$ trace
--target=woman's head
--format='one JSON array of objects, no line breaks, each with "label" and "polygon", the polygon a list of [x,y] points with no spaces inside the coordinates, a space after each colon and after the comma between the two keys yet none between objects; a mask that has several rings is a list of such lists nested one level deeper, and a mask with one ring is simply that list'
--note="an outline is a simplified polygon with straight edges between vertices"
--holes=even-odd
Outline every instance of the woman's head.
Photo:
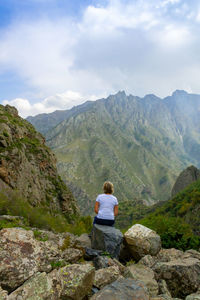
[{"label": "woman's head", "polygon": [[112,194],[114,191],[114,187],[112,183],[108,181],[106,181],[105,183],[104,181],[103,187],[104,193],[107,194]]}]

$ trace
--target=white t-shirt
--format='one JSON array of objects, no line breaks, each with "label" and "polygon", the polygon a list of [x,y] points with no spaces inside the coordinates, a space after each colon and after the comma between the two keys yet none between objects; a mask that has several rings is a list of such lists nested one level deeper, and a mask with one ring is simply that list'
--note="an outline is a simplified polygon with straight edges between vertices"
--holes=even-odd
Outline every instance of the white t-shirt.
[{"label": "white t-shirt", "polygon": [[118,205],[118,201],[116,197],[112,195],[105,194],[101,194],[97,197],[96,201],[99,202],[99,210],[97,216],[97,218],[104,219],[114,220],[114,206]]}]

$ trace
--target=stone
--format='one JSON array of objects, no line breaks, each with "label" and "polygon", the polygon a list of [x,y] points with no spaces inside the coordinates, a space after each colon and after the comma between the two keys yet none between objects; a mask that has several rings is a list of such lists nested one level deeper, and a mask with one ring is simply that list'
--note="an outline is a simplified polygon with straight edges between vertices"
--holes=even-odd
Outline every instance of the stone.
[{"label": "stone", "polygon": [[158,262],[153,268],[155,275],[156,280],[164,279],[166,281],[167,285],[172,297],[177,297],[184,298],[188,295],[196,292],[200,285],[200,261],[194,258],[188,258],[183,260],[182,259],[174,260],[167,262]]},{"label": "stone", "polygon": [[0,287],[0,300],[7,300],[8,298],[8,292],[4,290]]},{"label": "stone", "polygon": [[62,299],[81,300],[91,291],[94,280],[95,272],[95,268],[93,267],[89,264],[73,264],[64,267],[58,270],[55,270],[48,274],[48,277],[52,280],[53,284],[53,288],[54,294],[58,297],[55,299]]},{"label": "stone", "polygon": [[185,299],[186,300],[200,300],[200,290],[199,292],[192,294],[188,295]]},{"label": "stone", "polygon": [[119,268],[116,266],[111,266],[111,267],[100,269],[95,272],[95,276],[94,283],[93,285],[99,289],[100,289],[109,284],[115,281],[119,278],[120,274]]},{"label": "stone", "polygon": [[78,262],[81,257],[83,257],[83,252],[81,250],[73,248],[67,248],[67,249],[63,251],[61,256],[65,261],[70,263],[74,263]]},{"label": "stone", "polygon": [[188,257],[192,257],[197,259],[200,260],[200,252],[193,249],[189,249],[191,250],[187,250],[182,257],[183,257],[183,259]]},{"label": "stone", "polygon": [[147,290],[145,286],[142,282],[136,281],[132,279],[126,278],[120,278],[114,282],[109,285],[106,286],[101,290],[91,297],[91,300],[149,300],[149,296],[147,292]]},{"label": "stone", "polygon": [[125,240],[132,255],[134,259],[139,260],[146,255],[150,255],[154,256],[160,251],[161,247],[161,240],[159,235],[154,231],[142,225],[138,224],[136,224],[131,227],[124,235]]},{"label": "stone", "polygon": [[87,248],[85,248],[84,259],[87,260],[92,260],[96,257],[102,254],[104,252],[101,250],[97,250],[85,247]]},{"label": "stone", "polygon": [[109,267],[109,258],[106,256],[98,256],[93,259],[93,263],[95,267],[96,270]]},{"label": "stone", "polygon": [[165,280],[159,280],[158,284],[159,286],[159,294],[161,294],[165,295],[169,298],[173,298],[171,296],[171,294],[167,286],[167,284]]},{"label": "stone", "polygon": [[119,257],[120,252],[120,248],[123,241],[123,236],[120,230],[110,226],[100,225],[94,224],[92,232],[92,239],[91,237],[92,244],[92,248],[95,249],[104,251],[109,253],[112,257],[117,258]]},{"label": "stone", "polygon": [[15,289],[21,285],[29,278],[38,272],[49,272],[52,268],[50,264],[51,261],[55,261],[60,255],[58,248],[54,243],[49,242],[51,241],[41,242],[35,239],[33,231],[29,230],[28,231],[20,228],[5,228],[0,231],[0,284],[2,288],[10,292],[11,292]]},{"label": "stone", "polygon": [[79,237],[76,238],[75,243],[76,247],[80,247],[84,248],[88,247],[86,248],[91,248],[91,240],[88,235],[88,234],[85,233],[83,234]]},{"label": "stone", "polygon": [[135,264],[128,266],[128,268],[134,280],[139,280],[145,283],[146,286],[151,297],[158,295],[158,292],[159,290],[157,281],[155,280],[154,273],[150,268],[143,265],[137,264],[138,265]]},{"label": "stone", "polygon": [[139,264],[146,266],[150,268],[154,267],[153,266],[157,261],[156,257],[154,256],[148,255],[146,255],[140,259],[138,263]]},{"label": "stone", "polygon": [[37,273],[29,279],[21,286],[8,296],[8,300],[21,300],[26,299],[36,300],[40,300],[57,299],[53,296],[52,283],[52,282],[46,273]]},{"label": "stone", "polygon": [[173,248],[169,248],[171,249],[161,249],[159,253],[156,256],[156,260],[160,262],[167,262],[178,259],[182,259],[182,258],[184,254],[184,252],[180,250]]}]

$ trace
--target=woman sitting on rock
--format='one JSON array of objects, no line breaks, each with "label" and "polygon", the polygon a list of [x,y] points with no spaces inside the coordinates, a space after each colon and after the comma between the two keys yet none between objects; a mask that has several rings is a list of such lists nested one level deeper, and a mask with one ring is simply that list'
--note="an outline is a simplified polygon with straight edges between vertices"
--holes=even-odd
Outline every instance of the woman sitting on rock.
[{"label": "woman sitting on rock", "polygon": [[103,186],[104,194],[101,194],[97,197],[94,210],[97,215],[98,216],[95,216],[93,224],[105,225],[109,226],[113,226],[115,222],[115,218],[118,214],[118,201],[116,197],[112,195],[114,191],[114,188],[112,183],[108,181],[106,181]]}]

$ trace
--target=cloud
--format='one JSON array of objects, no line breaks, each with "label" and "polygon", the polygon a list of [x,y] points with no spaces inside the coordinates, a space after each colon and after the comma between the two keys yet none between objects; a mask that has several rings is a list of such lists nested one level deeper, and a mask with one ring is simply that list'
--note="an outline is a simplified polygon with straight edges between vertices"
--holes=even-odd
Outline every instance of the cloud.
[{"label": "cloud", "polygon": [[42,113],[50,113],[56,110],[64,110],[69,109],[74,106],[76,106],[88,100],[95,100],[104,96],[105,95],[90,95],[84,96],[76,92],[71,91],[67,91],[67,92],[61,94],[57,94],[54,96],[50,96],[39,102],[36,102],[32,104],[28,99],[18,98],[11,100],[5,100],[1,103],[4,105],[8,104],[17,108],[20,115],[24,118],[31,115],[32,116]]},{"label": "cloud", "polygon": [[[34,114],[41,112],[48,112],[53,109],[66,109],[85,100],[95,94],[94,98],[110,94],[122,89],[130,93],[142,96],[148,93],[154,93],[160,96],[166,96],[176,89],[189,89],[194,92],[200,92],[198,79],[200,74],[199,52],[200,48],[199,33],[200,8],[198,1],[192,0],[190,7],[185,0],[136,0],[132,1],[112,0],[98,1],[98,5],[90,5],[84,8],[81,18],[71,18],[67,15],[62,17],[58,15],[53,18],[45,16],[29,20],[25,19],[16,20],[8,27],[1,30],[0,41],[0,73],[9,72],[15,72],[31,91],[35,91],[35,96],[32,100],[21,97],[13,100],[8,97],[9,101],[16,104],[19,108],[23,115]],[[40,98],[36,99],[39,93]]]}]

